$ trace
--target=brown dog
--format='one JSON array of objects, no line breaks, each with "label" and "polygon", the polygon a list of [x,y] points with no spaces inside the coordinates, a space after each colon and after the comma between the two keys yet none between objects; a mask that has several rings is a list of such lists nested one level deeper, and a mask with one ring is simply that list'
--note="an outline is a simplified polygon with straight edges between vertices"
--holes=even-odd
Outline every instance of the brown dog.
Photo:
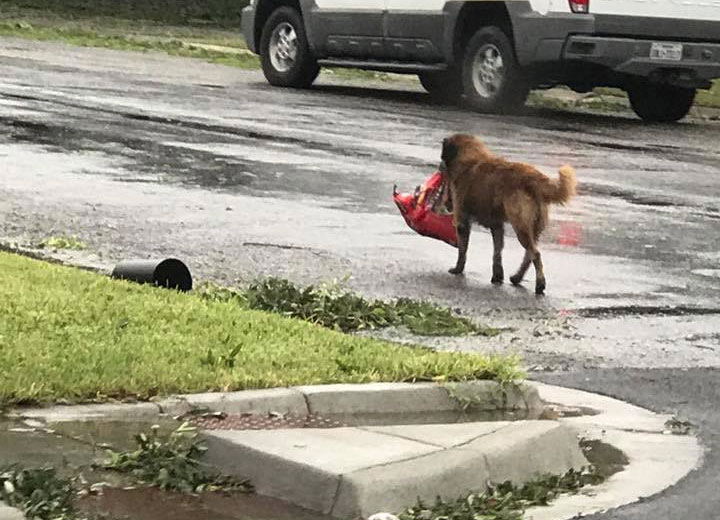
[{"label": "brown dog", "polygon": [[558,180],[551,180],[530,165],[511,162],[491,155],[478,138],[467,134],[456,134],[443,141],[441,169],[449,184],[459,251],[457,263],[450,273],[458,275],[464,271],[471,226],[474,221],[490,229],[493,239],[494,246],[492,283],[502,283],[504,278],[502,262],[502,251],[504,244],[504,223],[509,221],[526,252],[520,268],[509,280],[516,285],[520,284],[532,261],[536,272],[536,294],[543,294],[546,286],[541,257],[537,244],[540,235],[547,225],[549,203],[564,204],[575,194],[576,185],[575,172],[570,166],[561,167]]}]

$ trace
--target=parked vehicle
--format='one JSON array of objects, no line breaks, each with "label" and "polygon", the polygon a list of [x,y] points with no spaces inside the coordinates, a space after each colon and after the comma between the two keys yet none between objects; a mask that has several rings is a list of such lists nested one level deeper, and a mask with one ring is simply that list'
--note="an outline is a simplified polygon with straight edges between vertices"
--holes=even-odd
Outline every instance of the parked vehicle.
[{"label": "parked vehicle", "polygon": [[618,87],[627,91],[633,110],[645,121],[667,122],[680,120],[690,111],[697,89],[710,87],[712,79],[720,77],[720,0],[450,0],[255,0],[243,11],[243,29],[250,49],[260,55],[265,76],[272,85],[303,88],[312,84],[322,66],[347,67],[418,75],[425,90],[441,101],[457,101],[462,98],[478,111],[510,112],[523,105],[531,88],[548,88],[563,83],[578,92],[587,92],[598,86]]}]

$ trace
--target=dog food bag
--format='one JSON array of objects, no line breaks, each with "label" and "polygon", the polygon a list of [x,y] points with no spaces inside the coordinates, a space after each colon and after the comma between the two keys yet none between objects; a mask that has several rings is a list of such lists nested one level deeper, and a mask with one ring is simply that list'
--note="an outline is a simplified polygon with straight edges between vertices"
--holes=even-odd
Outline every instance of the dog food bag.
[{"label": "dog food bag", "polygon": [[393,191],[393,198],[407,224],[418,234],[443,241],[452,246],[457,248],[457,238],[452,215],[447,210],[447,206],[441,203],[443,198],[444,192],[447,188],[441,172],[436,172],[421,186],[417,187],[413,194],[406,194],[398,193],[396,186]]}]

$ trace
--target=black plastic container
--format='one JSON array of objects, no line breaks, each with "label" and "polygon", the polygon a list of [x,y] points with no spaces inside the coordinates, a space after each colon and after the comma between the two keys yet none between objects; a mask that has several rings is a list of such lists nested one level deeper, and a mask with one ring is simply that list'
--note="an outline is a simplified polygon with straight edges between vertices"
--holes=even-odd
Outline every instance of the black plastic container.
[{"label": "black plastic container", "polygon": [[186,265],[181,261],[173,258],[161,260],[131,260],[123,261],[116,265],[111,275],[114,278],[127,280],[143,284],[153,284],[159,287],[167,288],[186,292],[192,290],[192,277],[190,272]]}]

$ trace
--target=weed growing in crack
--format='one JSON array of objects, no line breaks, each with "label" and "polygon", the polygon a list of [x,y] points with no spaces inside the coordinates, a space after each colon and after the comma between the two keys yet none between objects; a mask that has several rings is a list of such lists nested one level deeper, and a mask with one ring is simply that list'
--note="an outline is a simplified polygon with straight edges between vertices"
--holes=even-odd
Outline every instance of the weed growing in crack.
[{"label": "weed growing in crack", "polygon": [[11,466],[0,471],[0,499],[10,506],[20,509],[27,518],[43,520],[79,520],[83,517],[78,514],[73,505],[73,500],[76,494],[73,482],[69,479],[61,477],[54,468],[46,468],[24,469],[18,466]]},{"label": "weed growing in crack", "polygon": [[200,459],[207,449],[199,438],[197,430],[185,422],[179,428],[167,435],[160,434],[158,425],[152,427],[150,433],[140,433],[135,436],[137,447],[135,451],[121,452],[110,451],[110,457],[100,468],[131,475],[139,484],[159,488],[163,490],[172,490],[187,493],[199,493],[207,491],[232,491],[249,492],[253,490],[249,482],[226,477],[209,471]]},{"label": "weed growing in crack", "polygon": [[454,501],[437,500],[433,507],[420,502],[417,506],[408,509],[399,515],[400,520],[509,520],[522,520],[524,513],[528,508],[536,506],[546,506],[560,495],[567,493],[575,493],[586,485],[598,485],[604,479],[590,466],[579,471],[572,470],[561,476],[548,475],[521,486],[516,486],[509,482],[497,485],[489,485],[485,492],[469,494]]}]

